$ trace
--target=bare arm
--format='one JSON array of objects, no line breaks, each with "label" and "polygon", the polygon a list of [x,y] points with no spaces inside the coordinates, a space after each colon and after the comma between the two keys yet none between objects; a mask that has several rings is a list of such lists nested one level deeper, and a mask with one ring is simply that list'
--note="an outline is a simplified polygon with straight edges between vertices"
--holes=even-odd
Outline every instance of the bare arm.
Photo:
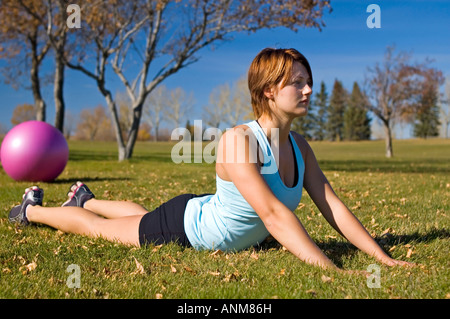
[{"label": "bare arm", "polygon": [[[243,196],[261,218],[270,234],[281,244],[299,259],[308,263],[318,265],[324,268],[338,269],[326,255],[325,255],[309,236],[301,223],[295,214],[288,209],[282,202],[278,200],[266,183],[260,173],[256,159],[249,150],[249,145],[244,136],[238,132],[228,132],[223,135],[219,145],[217,157],[221,163],[218,171],[225,175],[227,179],[232,181]],[[225,157],[226,152],[237,151],[236,146],[246,144],[245,160],[235,160],[231,162],[226,162]]]},{"label": "bare arm", "polygon": [[394,265],[398,264],[405,265],[409,265],[410,263],[394,260],[387,255],[376,242],[356,217],[339,198],[334,191],[318,165],[317,161],[313,152],[307,142],[297,136],[296,140],[305,155],[305,167],[304,186],[313,201],[329,224],[338,232],[358,248],[383,263],[389,265]]}]

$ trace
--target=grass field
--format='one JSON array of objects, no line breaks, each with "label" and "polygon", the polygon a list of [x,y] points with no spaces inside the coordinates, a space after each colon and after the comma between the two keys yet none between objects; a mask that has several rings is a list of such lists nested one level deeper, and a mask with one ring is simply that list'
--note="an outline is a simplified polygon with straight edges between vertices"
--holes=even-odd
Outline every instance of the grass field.
[{"label": "grass field", "polygon": [[[418,263],[414,268],[391,268],[380,265],[379,288],[369,288],[367,279],[360,275],[347,275],[321,269],[302,263],[273,241],[262,246],[235,253],[226,253],[185,249],[173,244],[142,249],[132,248],[98,239],[94,240],[60,232],[45,226],[14,227],[6,219],[10,208],[19,203],[21,195],[29,183],[13,181],[0,169],[0,298],[277,298],[416,298],[427,299],[450,298],[449,236],[450,226],[450,140],[394,140],[394,159],[384,158],[384,143],[380,141],[330,143],[324,142],[311,144],[323,170],[337,193],[352,210],[378,242],[392,257]],[[45,191],[44,205],[59,206],[64,200],[69,185],[76,180],[84,180],[99,198],[136,201],[150,210],[172,197],[182,193],[206,193],[215,191],[214,164],[173,164],[170,154],[173,143],[140,143],[136,146],[134,159],[122,163],[118,163],[115,143],[70,142],[70,160],[65,170],[55,182],[39,184]],[[377,262],[342,239],[326,222],[305,192],[296,213],[311,236],[334,262],[345,269],[364,270]],[[79,288],[73,288],[75,274],[79,274]]]}]

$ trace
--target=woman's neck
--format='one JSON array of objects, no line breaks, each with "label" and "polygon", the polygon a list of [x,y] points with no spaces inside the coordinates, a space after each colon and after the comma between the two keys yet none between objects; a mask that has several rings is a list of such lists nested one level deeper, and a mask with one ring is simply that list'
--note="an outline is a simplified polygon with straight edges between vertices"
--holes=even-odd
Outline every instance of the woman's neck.
[{"label": "woman's neck", "polygon": [[274,116],[270,117],[266,115],[261,115],[257,120],[259,124],[265,131],[269,140],[272,138],[271,134],[273,129],[278,129],[278,135],[279,145],[282,145],[288,141],[292,119],[281,119]]}]

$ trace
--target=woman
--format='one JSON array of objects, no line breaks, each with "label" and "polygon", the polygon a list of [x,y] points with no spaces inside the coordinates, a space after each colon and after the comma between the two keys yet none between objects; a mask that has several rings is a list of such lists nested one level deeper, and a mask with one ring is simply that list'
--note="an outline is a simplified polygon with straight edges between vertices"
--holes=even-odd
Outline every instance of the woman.
[{"label": "woman", "polygon": [[33,222],[45,224],[66,232],[104,238],[136,246],[176,241],[181,245],[203,249],[240,250],[261,243],[269,234],[301,260],[328,269],[338,269],[310,238],[298,218],[293,212],[299,204],[304,188],[332,227],[357,247],[386,265],[409,265],[409,263],[392,259],[378,245],[358,220],[336,195],[319,167],[313,151],[302,136],[289,130],[294,118],[307,115],[313,83],[312,73],[307,59],[295,49],[265,49],[256,56],[249,69],[248,80],[253,109],[257,120],[236,127],[223,134],[218,145],[216,164],[217,189],[215,194],[194,195],[188,194],[177,196],[150,213],[140,205],[128,202],[98,200],[85,184],[78,182],[71,186],[68,201],[61,207],[52,208],[42,207],[43,191],[37,187],[27,188],[22,204],[11,209],[10,221],[22,224]]}]

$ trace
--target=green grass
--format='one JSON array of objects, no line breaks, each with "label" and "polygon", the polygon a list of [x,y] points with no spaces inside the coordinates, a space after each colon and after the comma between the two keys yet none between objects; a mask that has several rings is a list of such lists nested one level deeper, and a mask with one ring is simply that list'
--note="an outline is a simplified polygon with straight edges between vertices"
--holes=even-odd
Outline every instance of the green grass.
[{"label": "green grass", "polygon": [[[385,250],[393,257],[418,263],[414,269],[381,266],[380,288],[368,288],[366,278],[359,275],[346,275],[321,269],[302,263],[275,242],[236,253],[214,254],[210,251],[198,252],[191,248],[184,249],[174,244],[144,249],[132,248],[98,239],[92,239],[60,232],[45,226],[14,227],[6,219],[10,208],[18,203],[23,190],[30,183],[13,181],[0,169],[0,298],[434,298],[450,298],[449,246],[450,141],[436,139],[427,141],[419,140],[394,141],[395,158],[384,159],[384,144],[380,141],[352,143],[311,143],[322,168],[340,197],[352,210]],[[214,164],[174,164],[170,157],[171,143],[140,143],[136,146],[134,159],[121,163],[117,162],[117,152],[115,143],[70,142],[70,160],[65,170],[54,183],[40,183],[46,194],[44,205],[59,206],[63,201],[69,185],[77,179],[86,181],[99,198],[136,201],[151,210],[163,202],[181,193],[206,193],[215,191]],[[314,240],[336,264],[345,269],[364,270],[376,261],[358,250],[341,238],[326,222],[305,192],[296,213]],[[68,288],[67,281],[72,273],[66,271],[71,264],[80,266],[80,288]]]}]

